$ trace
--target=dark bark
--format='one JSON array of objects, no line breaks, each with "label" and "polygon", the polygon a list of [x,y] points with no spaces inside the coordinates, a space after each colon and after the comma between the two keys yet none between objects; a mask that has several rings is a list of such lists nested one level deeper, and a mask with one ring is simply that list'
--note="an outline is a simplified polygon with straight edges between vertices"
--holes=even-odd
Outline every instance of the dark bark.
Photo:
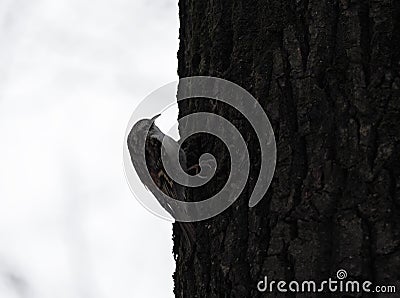
[{"label": "dark bark", "polygon": [[[278,156],[275,176],[266,196],[255,208],[248,209],[247,204],[255,179],[251,179],[238,201],[226,211],[216,217],[195,224],[197,242],[193,252],[187,251],[176,228],[174,232],[174,250],[177,260],[176,272],[174,276],[176,297],[262,297],[255,286],[265,275],[276,280],[322,280],[335,276],[338,269],[346,269],[351,280],[370,280],[375,284],[392,284],[400,280],[400,77],[400,0],[363,1],[351,0],[218,0],[214,1],[179,0],[181,21],[178,76],[210,75],[226,79],[238,84],[255,96],[267,113],[274,129]],[[258,143],[248,125],[236,112],[210,100],[190,100],[180,104],[180,117],[198,111],[211,111],[231,120],[241,131],[248,143],[252,161],[251,176],[257,178],[259,166]],[[202,200],[218,189],[226,177],[229,167],[224,146],[209,136],[200,135],[186,143],[187,150],[193,154],[190,161],[194,163],[198,153],[213,152],[222,166],[207,189],[194,189],[189,199]],[[312,297],[312,294],[297,294],[297,297]]]}]

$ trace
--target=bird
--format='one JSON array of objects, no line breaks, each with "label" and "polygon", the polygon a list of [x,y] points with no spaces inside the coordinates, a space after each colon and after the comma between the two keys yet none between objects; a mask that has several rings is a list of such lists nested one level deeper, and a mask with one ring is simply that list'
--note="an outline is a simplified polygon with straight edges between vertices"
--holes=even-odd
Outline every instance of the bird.
[{"label": "bird", "polygon": [[[186,155],[180,144],[170,137],[166,135],[156,126],[155,121],[160,115],[159,114],[150,119],[142,119],[135,123],[129,133],[127,139],[127,144],[133,166],[135,169],[140,180],[155,197],[164,210],[166,210],[174,219],[179,218],[182,213],[188,211],[183,209],[181,204],[168,203],[156,189],[157,188],[169,197],[178,201],[186,201],[186,187],[174,181],[167,173],[162,160],[173,160],[172,154],[179,150],[179,161],[184,171],[187,171],[186,162]],[[192,222],[183,222],[177,221],[178,225],[181,229],[183,235],[187,242],[189,249],[191,249],[195,241],[195,230]],[[161,150],[164,145],[164,151]],[[164,152],[164,157],[161,156]]]}]

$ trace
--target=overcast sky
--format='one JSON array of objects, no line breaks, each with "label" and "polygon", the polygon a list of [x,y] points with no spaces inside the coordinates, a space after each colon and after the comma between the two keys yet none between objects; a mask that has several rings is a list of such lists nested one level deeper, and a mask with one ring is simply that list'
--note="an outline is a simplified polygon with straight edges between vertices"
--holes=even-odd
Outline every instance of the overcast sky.
[{"label": "overcast sky", "polygon": [[125,129],[134,108],[151,91],[177,78],[178,18],[177,1],[171,0],[95,0],[1,0],[0,5],[0,277],[0,297],[75,298],[173,297],[172,275],[174,268],[172,253],[171,224],[156,217],[143,208],[133,197],[125,180],[122,159]]}]

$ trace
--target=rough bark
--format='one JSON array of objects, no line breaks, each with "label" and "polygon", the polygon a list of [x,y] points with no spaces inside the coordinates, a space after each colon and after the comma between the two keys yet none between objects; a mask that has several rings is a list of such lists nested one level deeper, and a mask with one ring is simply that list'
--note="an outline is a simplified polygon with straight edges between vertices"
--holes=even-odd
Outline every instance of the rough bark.
[{"label": "rough bark", "polygon": [[[219,216],[196,224],[196,246],[193,252],[187,251],[177,229],[174,234],[174,248],[177,264],[174,276],[176,297],[262,297],[255,286],[265,275],[276,280],[321,280],[334,277],[338,269],[345,269],[353,280],[370,280],[375,284],[393,284],[400,280],[400,36],[400,1],[378,0],[363,1],[351,0],[215,0],[211,1],[179,0],[181,21],[178,76],[208,75],[227,79],[238,84],[255,96],[267,113],[273,126],[277,143],[278,160],[274,178],[266,197],[254,208],[247,208],[248,198],[258,174],[259,163],[258,144],[247,123],[231,109],[210,100],[190,100],[180,104],[180,117],[199,111],[211,111],[231,120],[241,131],[248,142],[252,161],[251,176],[246,188],[237,202]],[[201,200],[217,190],[223,182],[229,168],[228,158],[222,144],[209,136],[200,135],[186,143],[187,149],[192,153],[191,162],[195,162],[198,153],[213,152],[222,166],[207,189],[193,189],[189,200]],[[296,297],[312,297],[311,294],[297,294]]]}]

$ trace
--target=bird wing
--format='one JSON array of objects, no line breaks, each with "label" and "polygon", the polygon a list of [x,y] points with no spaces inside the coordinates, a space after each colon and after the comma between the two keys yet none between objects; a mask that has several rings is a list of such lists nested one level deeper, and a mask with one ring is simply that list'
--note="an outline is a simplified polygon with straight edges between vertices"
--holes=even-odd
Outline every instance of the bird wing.
[{"label": "bird wing", "polygon": [[[145,146],[145,164],[141,164],[137,161],[142,159],[139,159],[134,157],[134,150],[130,150],[132,162],[139,177],[142,182],[153,194],[161,205],[174,219],[178,218],[182,218],[181,215],[187,212],[182,207],[179,201],[186,201],[186,192],[185,187],[175,182],[166,172],[161,157],[162,151],[161,149],[164,141],[166,157],[168,160],[168,152],[177,152],[173,149],[179,149],[179,158],[184,171],[186,168],[186,157],[184,151],[180,149],[180,145],[171,138],[161,133],[159,133],[147,135]],[[183,234],[187,241],[190,250],[195,239],[195,231],[192,223],[189,222],[185,223],[180,222],[179,225],[182,228]],[[175,201],[167,202],[159,193],[155,188],[156,187],[169,197],[178,201]],[[150,179],[146,172],[150,174],[152,181],[148,180]]]},{"label": "bird wing", "polygon": [[[153,181],[162,192],[169,197],[179,201],[185,201],[185,189],[181,184],[177,183],[166,173],[161,156],[162,152],[161,148],[163,144],[162,141],[164,140],[164,145],[167,146],[165,151],[167,155],[166,157],[168,160],[168,155],[172,148],[168,148],[168,146],[180,146],[171,138],[164,135],[165,140],[160,138],[158,135],[148,136],[146,143],[146,164]],[[165,210],[171,214],[175,218],[180,216],[178,215],[185,211],[177,204],[173,202],[167,202],[156,193],[158,192],[153,192],[159,202]]]}]

